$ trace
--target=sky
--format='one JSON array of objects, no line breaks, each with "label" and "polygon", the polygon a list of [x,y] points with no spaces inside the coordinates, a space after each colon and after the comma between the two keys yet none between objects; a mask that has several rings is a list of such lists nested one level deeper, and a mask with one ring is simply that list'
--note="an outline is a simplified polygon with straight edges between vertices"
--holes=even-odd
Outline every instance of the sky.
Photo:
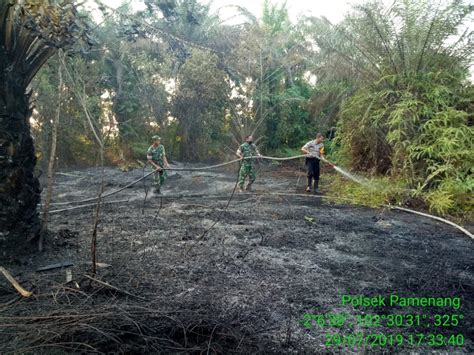
[{"label": "sky", "polygon": [[[334,23],[341,21],[346,13],[350,10],[351,4],[362,3],[364,0],[287,0],[287,6],[289,10],[290,17],[294,20],[299,16],[302,15],[324,16]],[[238,1],[226,0],[214,0],[211,9],[217,11],[220,7],[219,15],[224,19],[235,14],[235,10],[227,6],[238,3],[237,4],[248,9],[252,13],[260,17],[262,11],[264,0],[242,0]],[[282,3],[280,1],[273,3]]]},{"label": "sky", "polygon": [[[291,19],[296,20],[301,15],[325,16],[333,23],[341,21],[346,13],[351,10],[351,4],[356,4],[364,2],[366,0],[287,0],[287,5]],[[224,20],[233,17],[228,24],[234,24],[239,22],[239,18],[234,16],[238,13],[235,7],[231,6],[236,4],[245,8],[258,17],[261,16],[264,0],[212,0],[211,11],[214,13],[218,12],[220,17]],[[124,0],[101,0],[107,5],[114,7],[120,6]],[[133,0],[134,6],[139,10],[141,1]],[[281,3],[281,0],[273,0],[272,3]],[[209,1],[203,0],[199,1],[203,3],[208,3]],[[390,4],[393,0],[383,0]]]}]

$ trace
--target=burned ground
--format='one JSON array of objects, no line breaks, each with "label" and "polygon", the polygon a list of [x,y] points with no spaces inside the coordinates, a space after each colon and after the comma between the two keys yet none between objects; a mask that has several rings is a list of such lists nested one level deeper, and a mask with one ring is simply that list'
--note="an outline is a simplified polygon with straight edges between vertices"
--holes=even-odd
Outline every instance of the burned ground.
[{"label": "burned ground", "polygon": [[[474,272],[473,241],[453,228],[431,220],[399,212],[372,209],[331,202],[325,198],[261,194],[266,193],[302,193],[305,178],[301,173],[268,166],[260,170],[255,194],[236,194],[225,208],[235,184],[235,172],[178,173],[170,176],[162,198],[149,193],[145,202],[145,185],[141,183],[110,199],[129,199],[127,203],[105,204],[102,210],[98,233],[98,262],[103,263],[94,278],[102,283],[90,279],[90,240],[94,207],[66,211],[52,215],[51,230],[45,253],[19,256],[3,255],[1,263],[35,296],[21,300],[5,279],[0,280],[0,349],[4,352],[27,352],[44,353],[70,351],[82,352],[239,353],[321,353],[339,351],[405,352],[410,350],[430,352],[473,353]],[[320,327],[313,321],[309,330],[303,323],[304,314],[345,313],[352,322],[356,315],[375,313],[381,314],[464,314],[459,326],[434,329],[401,327],[349,328],[350,321],[339,327]],[[432,333],[465,335],[464,347],[435,347],[427,345],[326,347],[327,334],[338,333],[348,335],[355,332],[394,334]],[[462,309],[438,308],[362,308],[341,306],[341,294],[387,296],[394,293],[409,297],[461,297]],[[94,196],[98,189],[100,174],[98,169],[83,169],[56,175],[56,201],[76,200]],[[124,173],[112,168],[106,170],[107,189],[115,189],[143,175],[140,170]],[[65,269],[35,272],[38,267],[70,260],[73,280],[67,284]],[[57,210],[72,206],[57,205],[51,208]]]}]

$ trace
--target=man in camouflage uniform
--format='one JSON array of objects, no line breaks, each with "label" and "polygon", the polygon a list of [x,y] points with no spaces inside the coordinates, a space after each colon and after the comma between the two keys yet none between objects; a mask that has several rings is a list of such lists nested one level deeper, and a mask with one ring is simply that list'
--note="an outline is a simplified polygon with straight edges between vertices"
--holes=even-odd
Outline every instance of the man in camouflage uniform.
[{"label": "man in camouflage uniform", "polygon": [[245,178],[249,175],[249,181],[246,187],[246,191],[251,191],[251,184],[255,181],[256,177],[256,173],[255,168],[253,162],[254,159],[244,159],[250,157],[261,156],[257,148],[253,142],[253,137],[250,135],[246,137],[246,142],[242,144],[239,148],[236,153],[243,161],[239,173],[239,191],[243,193]]},{"label": "man in camouflage uniform", "polygon": [[156,171],[153,175],[153,184],[156,193],[160,193],[160,187],[164,182],[166,178],[166,170],[163,169],[170,167],[167,160],[166,156],[165,147],[161,143],[161,138],[156,135],[152,137],[153,143],[148,149],[147,154],[147,159],[150,164],[153,171]]}]

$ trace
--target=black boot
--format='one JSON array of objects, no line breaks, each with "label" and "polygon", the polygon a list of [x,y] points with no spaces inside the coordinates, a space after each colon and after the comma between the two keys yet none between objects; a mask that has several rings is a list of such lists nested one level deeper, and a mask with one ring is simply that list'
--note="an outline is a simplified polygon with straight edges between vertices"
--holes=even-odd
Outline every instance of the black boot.
[{"label": "black boot", "polygon": [[315,180],[314,183],[314,191],[315,195],[317,193],[319,193],[319,180]]}]

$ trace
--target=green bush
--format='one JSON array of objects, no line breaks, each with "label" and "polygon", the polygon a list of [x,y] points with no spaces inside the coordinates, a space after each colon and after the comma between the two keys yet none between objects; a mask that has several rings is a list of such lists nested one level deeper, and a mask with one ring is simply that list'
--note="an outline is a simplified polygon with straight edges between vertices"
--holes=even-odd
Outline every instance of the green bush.
[{"label": "green bush", "polygon": [[130,150],[131,158],[136,159],[143,161],[145,161],[146,157],[147,151],[151,144],[147,139],[146,141],[140,142],[130,142],[129,145]]},{"label": "green bush", "polygon": [[[323,30],[317,38],[318,45],[326,55],[340,61],[341,65],[355,77],[352,95],[343,102],[339,111],[333,158],[355,171],[364,173],[377,178],[404,182],[409,192],[400,196],[390,192],[385,197],[376,190],[375,195],[385,199],[393,194],[396,201],[401,196],[403,201],[413,199],[426,203],[429,210],[437,214],[463,215],[472,213],[472,180],[474,161],[474,130],[473,125],[474,87],[469,80],[469,66],[472,61],[472,32],[462,30],[469,24],[474,7],[462,1],[454,0],[442,3],[433,0],[423,1],[407,1],[395,0],[389,8],[385,8],[382,2],[369,2],[356,6],[353,12],[340,24],[329,28],[319,25]],[[363,192],[353,191],[358,196]]]},{"label": "green bush", "polygon": [[368,183],[365,185],[358,184],[343,177],[338,175],[331,176],[328,186],[331,196],[343,199],[357,205],[364,205],[377,208],[387,204],[396,205],[400,205],[413,198],[413,194],[409,189],[404,180],[387,177],[382,177],[363,179]]}]

